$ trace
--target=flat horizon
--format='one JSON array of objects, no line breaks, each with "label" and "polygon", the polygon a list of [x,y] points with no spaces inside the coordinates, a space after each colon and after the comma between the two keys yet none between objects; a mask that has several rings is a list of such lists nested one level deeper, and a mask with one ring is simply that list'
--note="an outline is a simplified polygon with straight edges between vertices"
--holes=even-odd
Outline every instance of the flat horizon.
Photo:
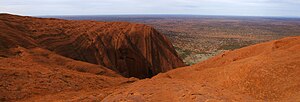
[{"label": "flat horizon", "polygon": [[275,0],[162,0],[154,0],[150,1],[146,0],[109,0],[111,1],[103,0],[45,0],[41,1],[33,0],[11,0],[7,1],[3,0],[0,3],[0,13],[9,13],[22,15],[35,16],[65,15],[154,15],[158,14],[169,15],[207,15],[234,16],[275,17],[294,17],[300,18],[300,2],[296,0],[287,0],[283,1]]},{"label": "flat horizon", "polygon": [[[266,18],[264,17],[270,18],[268,17],[273,18],[300,18],[300,16],[255,16],[239,15],[209,15],[193,14],[96,14],[94,15],[36,15],[33,17],[51,17],[64,16],[68,17],[66,16],[196,16],[211,17],[251,17]],[[26,16],[28,15],[23,15]],[[31,16],[30,14],[29,16]]]}]

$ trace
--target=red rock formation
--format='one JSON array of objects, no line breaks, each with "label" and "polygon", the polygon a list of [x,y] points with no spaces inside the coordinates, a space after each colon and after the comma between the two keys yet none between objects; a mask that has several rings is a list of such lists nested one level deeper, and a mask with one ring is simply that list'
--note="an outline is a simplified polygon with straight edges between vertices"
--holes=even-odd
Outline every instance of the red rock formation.
[{"label": "red rock formation", "polygon": [[278,40],[251,46],[231,51],[225,53],[193,66],[179,68],[157,75],[150,79],[136,82],[125,89],[121,89],[106,97],[103,101],[151,101],[155,102],[160,101],[181,102],[185,101],[190,102],[227,102],[236,101],[240,102],[255,101],[268,101],[291,102],[295,102],[300,101],[300,36],[296,37],[290,37]]},{"label": "red rock formation", "polygon": [[[177,54],[172,45],[165,36],[162,35],[151,27],[141,24],[135,24],[123,22],[106,22],[84,21],[71,21],[55,19],[36,18],[17,16],[4,14],[0,15],[1,29],[7,29],[8,31],[1,30],[1,39],[2,47],[7,47],[6,42],[11,42],[11,44],[18,45],[23,47],[34,46],[38,46],[49,50],[70,58],[87,62],[102,65],[116,71],[123,75],[128,77],[131,76],[141,78],[150,77],[161,72],[165,72],[174,68],[184,66],[184,64]],[[6,39],[10,39],[12,41],[6,41]]]},{"label": "red rock formation", "polygon": [[[4,50],[0,50],[0,102],[7,101],[26,100],[30,98],[40,97],[44,97],[50,94],[65,94],[69,92],[72,93],[80,91],[84,92],[89,90],[91,92],[94,90],[100,91],[96,93],[104,95],[96,97],[102,98],[107,94],[110,93],[110,89],[112,89],[117,86],[126,84],[129,81],[133,81],[135,80],[125,78],[115,72],[104,67],[103,66],[91,64],[86,62],[76,61],[56,54],[45,49],[37,48],[28,49],[20,47],[17,47]],[[49,98],[49,100],[59,100],[54,98]],[[70,99],[71,95],[67,98]]]},{"label": "red rock formation", "polygon": [[138,80],[125,78],[102,66],[74,60],[59,55],[45,49],[49,49],[68,57],[108,66],[126,75],[145,75],[140,77],[144,77],[151,76],[151,72],[161,71],[165,71],[174,66],[179,66],[182,61],[178,59],[176,54],[171,45],[164,37],[148,26],[135,24],[123,23],[111,23],[87,21],[69,21],[54,19],[44,19],[6,15],[0,15],[0,101],[100,101],[108,102],[113,101],[143,101],[158,102],[162,101],[181,102],[186,101],[191,102],[240,101],[238,102],[257,101],[278,101],[289,102],[300,101],[300,37],[291,37],[255,45],[227,52],[195,65],[186,67],[178,68],[158,75],[150,79]]}]

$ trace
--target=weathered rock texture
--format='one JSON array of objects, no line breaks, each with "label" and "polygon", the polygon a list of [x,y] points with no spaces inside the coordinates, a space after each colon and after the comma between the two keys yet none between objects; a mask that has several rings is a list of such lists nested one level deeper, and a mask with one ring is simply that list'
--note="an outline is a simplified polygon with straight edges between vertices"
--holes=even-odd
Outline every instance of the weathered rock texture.
[{"label": "weathered rock texture", "polygon": [[184,64],[177,54],[172,45],[165,36],[162,35],[151,27],[141,24],[135,24],[123,22],[106,22],[84,21],[71,21],[56,19],[37,18],[17,16],[5,14],[0,14],[0,25],[1,29],[0,34],[0,48],[7,48],[11,46],[34,47],[39,47],[44,48],[70,58],[104,66],[118,72],[123,75],[129,77],[131,76],[141,78],[150,77],[161,72],[165,72],[174,68],[184,66]]},{"label": "weathered rock texture", "polygon": [[234,101],[243,102],[263,101],[288,102],[296,102],[300,101],[300,36],[296,37],[291,37],[255,45],[227,52],[195,65],[187,67],[179,68],[158,75],[152,78],[139,81],[134,83],[127,88],[116,91],[105,98],[104,101],[133,101],[137,102],[142,101],[159,102],[157,101],[176,102],[181,102],[185,101],[190,102],[230,102]]},{"label": "weathered rock texture", "polygon": [[[163,73],[157,75],[149,79],[138,80],[134,78],[131,79],[125,78],[102,66],[80,61],[76,61],[70,58],[75,58],[89,62],[111,66],[111,68],[128,75],[139,75],[139,72],[146,73],[143,77],[151,76],[156,71],[165,71],[172,67],[181,63],[171,45],[166,41],[164,37],[148,26],[125,23],[110,23],[87,21],[69,21],[53,19],[40,19],[28,17],[23,17],[7,15],[1,15],[0,24],[0,101],[26,101],[30,102],[35,101],[41,102],[68,101],[76,102],[81,101],[92,101],[115,102],[123,101],[134,102],[208,102],[230,102],[234,101],[243,102],[269,101],[282,102],[300,102],[300,37],[289,37],[282,39],[254,45],[231,51],[226,52],[198,64],[191,66],[179,68]],[[163,67],[159,70],[153,66],[170,66],[168,67]],[[132,69],[141,67],[146,69]],[[56,53],[46,50],[49,49],[56,52]],[[124,30],[119,31],[116,28]],[[62,56],[55,53],[61,54],[65,56]],[[83,27],[76,27],[84,25]]]},{"label": "weathered rock texture", "polygon": [[[45,100],[45,95],[53,95],[62,93],[65,94],[69,92],[74,93],[78,92],[80,93],[88,91],[91,92],[97,90],[100,95],[96,96],[100,99],[105,97],[105,95],[109,94],[112,89],[117,86],[126,84],[128,80],[129,81],[135,81],[133,80],[125,78],[115,72],[104,67],[103,66],[91,64],[86,62],[76,61],[56,54],[45,49],[37,48],[28,49],[20,47],[16,47],[5,50],[0,50],[0,102],[22,100],[26,100],[30,98],[34,98],[29,101],[36,101],[35,97],[36,98],[40,98]],[[57,98],[47,98],[49,101],[60,100]],[[68,100],[80,100],[78,99],[74,99],[76,96],[73,95],[73,99],[69,96]]]}]

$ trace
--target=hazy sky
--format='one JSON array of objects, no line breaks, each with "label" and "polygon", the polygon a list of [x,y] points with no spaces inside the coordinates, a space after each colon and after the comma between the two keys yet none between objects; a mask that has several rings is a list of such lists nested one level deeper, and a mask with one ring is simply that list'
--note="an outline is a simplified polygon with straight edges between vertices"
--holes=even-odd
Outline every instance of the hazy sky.
[{"label": "hazy sky", "polygon": [[252,16],[277,16],[296,17],[300,17],[300,0],[0,0],[0,13],[9,13],[25,15],[31,15],[35,16],[40,15],[100,15],[123,14],[184,14],[207,15],[229,15]]}]

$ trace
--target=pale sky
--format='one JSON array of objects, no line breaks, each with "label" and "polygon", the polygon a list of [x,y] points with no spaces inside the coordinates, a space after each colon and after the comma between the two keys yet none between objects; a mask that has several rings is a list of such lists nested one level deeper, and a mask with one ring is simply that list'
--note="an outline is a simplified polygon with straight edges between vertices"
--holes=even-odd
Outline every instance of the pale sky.
[{"label": "pale sky", "polygon": [[300,0],[0,0],[0,13],[10,13],[14,14],[34,16],[49,15],[111,15],[134,14],[182,14],[205,15],[225,15],[248,16],[273,16],[296,17],[300,17]]}]

